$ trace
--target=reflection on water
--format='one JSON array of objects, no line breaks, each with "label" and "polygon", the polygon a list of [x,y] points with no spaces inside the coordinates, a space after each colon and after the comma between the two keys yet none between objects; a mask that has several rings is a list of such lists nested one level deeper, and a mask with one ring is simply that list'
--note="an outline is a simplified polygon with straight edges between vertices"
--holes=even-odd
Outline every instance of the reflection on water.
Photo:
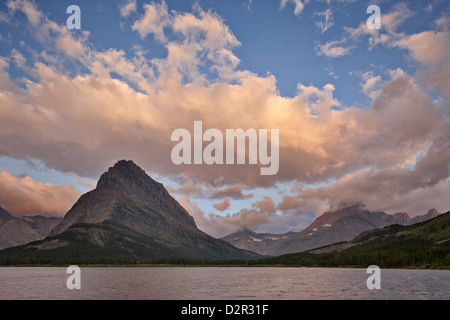
[{"label": "reflection on water", "polygon": [[0,268],[0,299],[169,299],[205,300],[210,299],[268,300],[313,299],[450,299],[450,270],[381,270],[381,290],[369,290],[366,285],[366,281],[369,276],[364,269],[293,268],[243,267],[121,267],[96,268],[88,267],[81,268],[81,290],[69,290],[65,284],[70,275],[66,273],[66,268],[55,268],[25,267],[23,268]]}]

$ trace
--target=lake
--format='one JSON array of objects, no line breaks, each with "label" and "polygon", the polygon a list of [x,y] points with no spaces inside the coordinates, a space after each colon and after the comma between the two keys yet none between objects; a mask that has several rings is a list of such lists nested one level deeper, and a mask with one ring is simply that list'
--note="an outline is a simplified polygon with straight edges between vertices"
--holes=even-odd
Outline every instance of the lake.
[{"label": "lake", "polygon": [[404,300],[415,299],[446,300],[450,299],[450,270],[410,270],[380,269],[381,288],[369,290],[365,282],[370,275],[366,273],[366,269],[324,268],[231,267],[82,267],[80,275],[81,289],[68,289],[66,283],[71,274],[66,273],[66,267],[2,267],[0,271],[0,299],[28,300],[39,299],[56,300],[60,299],[71,300],[107,299],[186,300],[250,300],[347,299],[357,300],[364,299],[399,299]]}]

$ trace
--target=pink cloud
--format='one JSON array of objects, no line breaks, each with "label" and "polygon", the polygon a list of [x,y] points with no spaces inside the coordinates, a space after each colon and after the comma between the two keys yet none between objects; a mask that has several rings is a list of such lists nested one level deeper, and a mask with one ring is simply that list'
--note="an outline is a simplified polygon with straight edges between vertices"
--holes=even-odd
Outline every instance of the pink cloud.
[{"label": "pink cloud", "polygon": [[69,184],[61,185],[55,185],[48,183],[44,183],[38,182],[27,176],[19,178],[14,176],[7,172],[3,171],[0,174],[0,206],[12,213],[19,216],[36,214],[62,216],[68,211],[81,195],[80,191]]},{"label": "pink cloud", "polygon": [[209,198],[212,199],[222,198],[226,197],[230,197],[234,199],[243,199],[252,197],[253,195],[252,193],[246,194],[245,195],[242,191],[243,189],[244,188],[238,185],[233,185],[235,186],[232,186],[217,190],[212,193]]},{"label": "pink cloud", "polygon": [[223,211],[230,207],[230,198],[226,198],[221,202],[213,204],[214,208],[215,208],[220,211]]}]

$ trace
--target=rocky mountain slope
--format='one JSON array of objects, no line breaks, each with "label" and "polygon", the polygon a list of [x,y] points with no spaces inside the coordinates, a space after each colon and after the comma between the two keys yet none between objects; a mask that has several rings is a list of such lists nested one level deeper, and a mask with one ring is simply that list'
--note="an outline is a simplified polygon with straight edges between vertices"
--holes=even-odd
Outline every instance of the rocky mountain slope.
[{"label": "rocky mountain slope", "polygon": [[450,211],[425,221],[404,226],[396,224],[379,229],[375,229],[364,232],[351,241],[333,244],[304,252],[288,254],[272,258],[255,261],[254,265],[263,264],[290,265],[324,267],[362,267],[366,268],[370,265],[376,265],[382,268],[429,268],[450,269]]},{"label": "rocky mountain slope", "polygon": [[45,238],[54,228],[57,225],[62,221],[62,217],[55,217],[51,216],[49,217],[40,215],[37,215],[33,216],[25,216],[21,219],[25,222],[43,238]]},{"label": "rocky mountain slope", "polygon": [[373,212],[368,210],[365,205],[361,204],[345,207],[337,210],[325,212],[314,220],[309,226],[300,232],[281,235],[270,235],[270,241],[261,241],[265,235],[255,233],[250,230],[235,233],[222,238],[227,241],[240,248],[251,250],[262,254],[275,256],[289,253],[300,252],[338,242],[347,241],[351,240],[362,232],[368,230],[379,229],[392,224],[408,225],[428,220],[435,217],[440,214],[432,208],[428,213],[412,218],[406,213],[398,213],[391,215],[381,212]]},{"label": "rocky mountain slope", "polygon": [[0,249],[21,245],[29,242],[39,240],[43,238],[43,237],[24,221],[11,215],[9,212],[0,207]]}]

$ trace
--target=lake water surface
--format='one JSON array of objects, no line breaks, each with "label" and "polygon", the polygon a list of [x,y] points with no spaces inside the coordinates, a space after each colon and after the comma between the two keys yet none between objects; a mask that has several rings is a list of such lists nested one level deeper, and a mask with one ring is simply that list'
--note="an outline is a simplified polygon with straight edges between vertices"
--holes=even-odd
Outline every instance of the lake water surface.
[{"label": "lake water surface", "polygon": [[220,267],[81,267],[81,289],[68,289],[66,283],[70,275],[66,273],[66,268],[56,267],[1,267],[0,272],[0,299],[49,299],[53,300],[60,299],[159,299],[170,300],[174,299],[199,300],[217,299],[222,300],[280,300],[303,299],[434,299],[450,299],[450,270],[403,270],[381,269],[381,289],[367,289],[366,280],[371,275],[366,273],[366,269],[322,268]]}]

